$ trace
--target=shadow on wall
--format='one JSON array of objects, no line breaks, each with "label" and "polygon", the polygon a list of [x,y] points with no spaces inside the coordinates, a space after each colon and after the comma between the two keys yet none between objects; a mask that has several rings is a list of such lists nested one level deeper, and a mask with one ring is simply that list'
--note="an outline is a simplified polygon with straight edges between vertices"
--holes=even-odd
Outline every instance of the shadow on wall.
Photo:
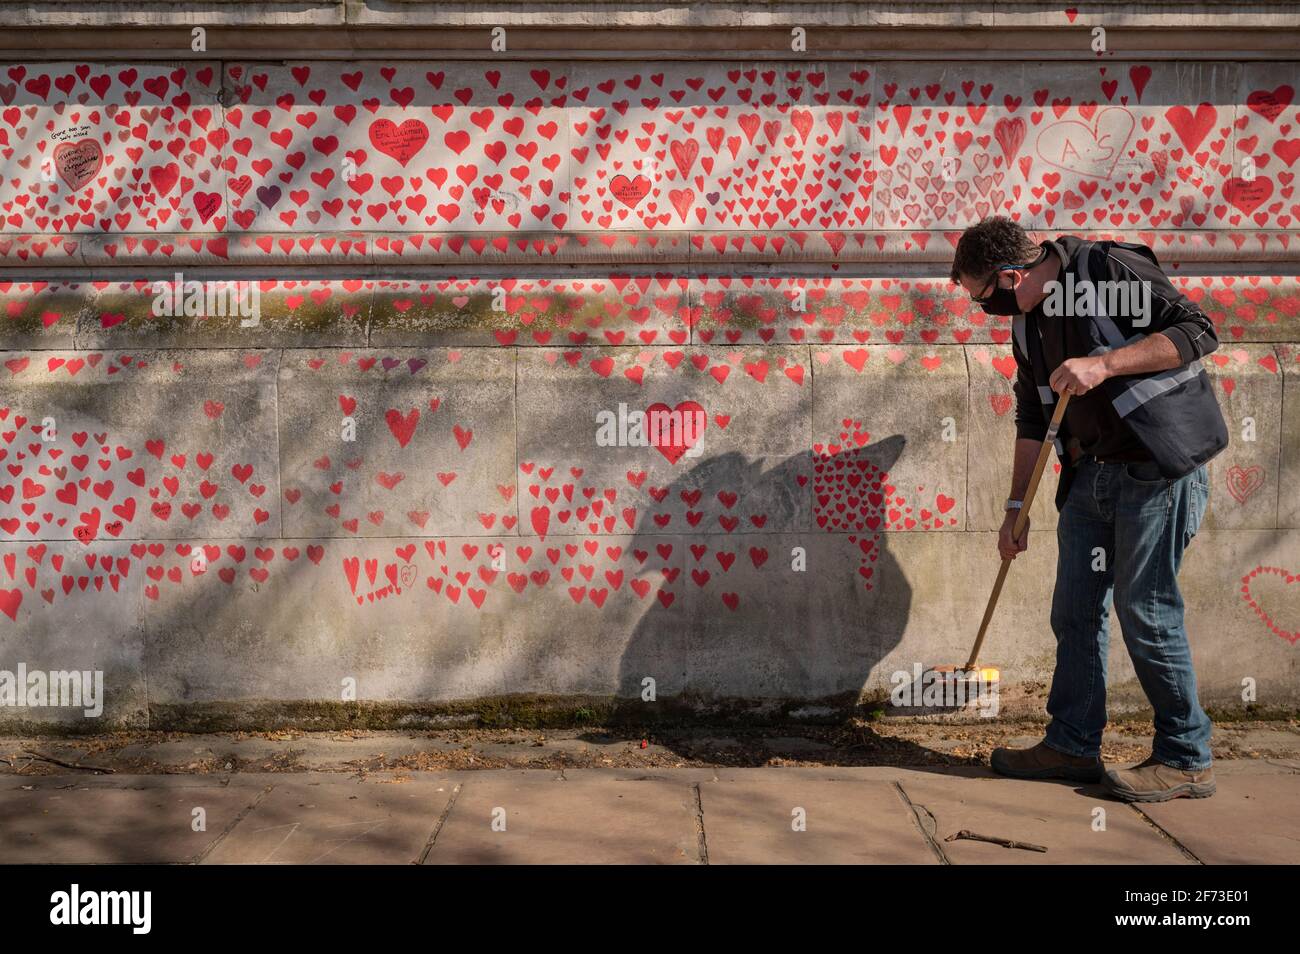
[{"label": "shadow on wall", "polygon": [[[767,470],[764,462],[731,452],[702,461],[668,488],[672,498],[699,493],[706,502],[731,488],[745,487],[745,500],[762,499],[772,527],[811,527],[801,531],[675,537],[674,544],[685,547],[681,607],[665,607],[656,600],[636,624],[620,663],[617,692],[627,715],[645,719],[652,710],[642,698],[646,677],[654,679],[656,710],[774,718],[796,713],[833,715],[852,710],[873,669],[901,640],[911,605],[911,587],[886,544],[887,475],[901,454],[906,440],[897,435],[861,448],[846,449],[832,456],[802,452]],[[652,521],[641,519],[632,547],[651,552],[666,539]],[[795,570],[796,546],[806,551],[806,570]]]}]

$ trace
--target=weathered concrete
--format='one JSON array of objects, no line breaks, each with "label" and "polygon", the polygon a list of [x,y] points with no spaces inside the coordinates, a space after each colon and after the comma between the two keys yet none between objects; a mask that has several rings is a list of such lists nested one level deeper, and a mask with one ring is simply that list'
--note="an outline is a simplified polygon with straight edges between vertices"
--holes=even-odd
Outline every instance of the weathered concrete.
[{"label": "weathered concrete", "polygon": [[[1106,797],[1098,787],[1000,779],[981,769],[817,768],[490,771],[373,773],[359,779],[339,773],[258,773],[208,776],[0,777],[0,835],[16,861],[32,863],[158,862],[284,864],[644,863],[655,864],[797,863],[991,864],[1288,864],[1298,859],[1293,837],[1298,776],[1293,766],[1248,761],[1218,764],[1218,793],[1209,799],[1135,808]],[[1041,845],[1047,852],[1010,849],[984,842],[946,839],[962,829]],[[192,831],[195,808],[206,810],[206,831]]]},{"label": "weathered concrete", "polygon": [[888,781],[845,777],[828,779],[803,773],[772,772],[761,770],[732,770],[701,786],[701,804],[707,820],[707,842],[710,864],[938,864],[941,858],[930,847],[898,788]]},{"label": "weathered concrete", "polygon": [[254,811],[202,858],[204,864],[411,864],[420,862],[438,819],[449,804],[457,785],[448,776],[393,779],[391,784],[378,784],[334,777],[319,779],[266,779],[268,790],[258,800]]},{"label": "weathered concrete", "polygon": [[[964,659],[996,565],[992,532],[961,532],[964,502],[979,499],[990,515],[1007,478],[987,429],[999,416],[988,392],[1007,384],[986,347],[868,347],[490,349],[89,352],[73,373],[69,352],[32,352],[8,358],[8,465],[6,535],[46,544],[14,544],[4,571],[5,614],[27,640],[6,644],[4,662],[106,669],[109,721],[139,722],[148,704],[173,718],[190,706],[316,705],[316,717],[347,718],[352,678],[357,700],[426,708],[514,694],[639,698],[649,677],[659,698],[728,710],[747,698],[759,708],[834,705],[890,690],[894,672]],[[1253,520],[1208,522],[1189,554],[1183,582],[1204,697],[1217,706],[1294,704],[1295,534],[1275,529],[1275,497],[1265,484]],[[1054,547],[1050,533],[1034,533],[1033,557],[1015,565],[984,654],[1020,703],[1036,709],[1052,663],[1048,610]],[[1256,416],[1256,442],[1233,441],[1244,467],[1279,456],[1282,377],[1268,347],[1225,348],[1213,371],[1228,417]],[[677,407],[696,399],[709,415],[699,459],[680,446],[598,447],[595,409]],[[1116,629],[1112,645],[1112,697],[1118,707],[1142,705]],[[139,383],[183,412],[167,423],[139,418]],[[68,654],[66,617],[101,638],[85,659]],[[1215,470],[1214,508],[1238,506],[1227,469]],[[58,440],[46,447],[34,414],[54,415]],[[357,423],[356,442],[340,441],[346,417]],[[943,441],[943,418],[952,416],[955,442]],[[1242,699],[1245,678],[1254,679],[1255,699]]]},{"label": "weathered concrete", "polygon": [[1279,488],[1288,488],[1290,492],[1279,491],[1278,526],[1293,529],[1300,528],[1300,494],[1294,492],[1294,488],[1300,485],[1300,345],[1282,345],[1277,349],[1284,380],[1283,392],[1281,458],[1279,468]]},{"label": "weathered concrete", "polygon": [[1272,477],[1280,474],[1281,415],[1283,384],[1277,356],[1273,348],[1258,346],[1243,347],[1227,345],[1208,357],[1205,366],[1215,384],[1216,393],[1229,431],[1230,445],[1208,465],[1212,499],[1205,518],[1205,526],[1217,529],[1259,529],[1279,526],[1277,509],[1283,482]]},{"label": "weathered concrete", "polygon": [[0,721],[97,731],[113,725],[144,727],[148,721],[148,675],[145,662],[145,635],[139,608],[151,573],[133,556],[131,543],[99,540],[88,546],[75,541],[0,545],[0,610],[7,616],[0,652],[0,669],[15,674],[21,664],[29,671],[89,673],[85,689],[95,685],[95,673],[102,674],[102,691],[94,707],[83,696],[82,705],[34,706],[23,708],[0,708]]},{"label": "weathered concrete", "polygon": [[[1250,763],[1232,764],[1220,763],[1216,772],[1218,790],[1213,798],[1188,804],[1149,804],[1140,806],[1140,810],[1205,864],[1286,864],[1292,855],[1295,828],[1300,821],[1297,803],[1285,795],[1293,786],[1294,776],[1269,772],[1270,766]],[[1222,837],[1227,830],[1233,833],[1231,837]]]},{"label": "weathered concrete", "polygon": [[819,527],[837,532],[887,530],[949,530],[965,528],[964,492],[967,482],[967,361],[961,348],[871,347],[812,349],[816,395],[813,425],[814,474],[813,487]]},{"label": "weathered concrete", "polygon": [[440,829],[426,862],[431,864],[540,863],[583,864],[700,864],[696,798],[692,786],[670,774],[657,779],[577,770],[560,776],[548,773],[511,772],[482,775],[466,781],[452,812]]},{"label": "weathered concrete", "polygon": [[[1129,808],[1106,797],[1100,786],[980,778],[958,785],[943,777],[919,778],[915,772],[902,785],[910,801],[916,806],[924,824],[931,825],[934,839],[942,845],[944,854],[954,864],[1148,864],[1172,865],[1194,863]],[[1046,852],[1010,849],[980,841],[946,840],[961,829],[1046,847]],[[1097,808],[1104,812],[1104,828],[1097,825]]]},{"label": "weathered concrete", "polygon": [[[519,351],[518,437],[520,521],[536,535],[609,532],[643,526],[661,532],[784,530],[808,527],[810,518],[811,434],[814,376],[806,349],[774,348],[758,351],[718,348],[646,349],[617,348],[591,352]],[[645,426],[617,426],[630,415],[642,415]]]},{"label": "weathered concrete", "polygon": [[0,838],[4,843],[7,864],[48,864],[74,860],[84,864],[176,864],[197,862],[261,795],[262,789],[253,778],[165,776],[140,779],[83,776],[71,780],[59,776],[27,779],[7,775],[0,783]]}]

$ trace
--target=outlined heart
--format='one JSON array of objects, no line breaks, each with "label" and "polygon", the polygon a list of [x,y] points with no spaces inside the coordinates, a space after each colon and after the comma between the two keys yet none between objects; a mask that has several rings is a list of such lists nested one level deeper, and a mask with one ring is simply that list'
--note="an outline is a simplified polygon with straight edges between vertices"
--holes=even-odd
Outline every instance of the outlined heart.
[{"label": "outlined heart", "polygon": [[[1242,578],[1241,597],[1273,633],[1294,645],[1300,638],[1300,576],[1280,567],[1259,565]],[[1260,602],[1264,600],[1268,600],[1268,609]]]},{"label": "outlined heart", "polygon": [[1098,112],[1092,124],[1076,120],[1062,120],[1048,125],[1040,132],[1035,147],[1039,156],[1051,165],[1091,178],[1109,179],[1134,130],[1135,122],[1132,112],[1120,107],[1109,107]]},{"label": "outlined heart", "polygon": [[1245,469],[1239,465],[1234,465],[1227,470],[1226,480],[1229,492],[1234,499],[1240,504],[1244,504],[1265,483],[1265,472],[1263,467],[1258,464]]}]

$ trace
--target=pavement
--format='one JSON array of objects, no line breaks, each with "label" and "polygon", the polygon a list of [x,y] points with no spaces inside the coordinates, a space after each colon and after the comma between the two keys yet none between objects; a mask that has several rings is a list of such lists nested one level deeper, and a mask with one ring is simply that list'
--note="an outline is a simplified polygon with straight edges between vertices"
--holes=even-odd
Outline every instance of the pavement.
[{"label": "pavement", "polygon": [[[1217,763],[1218,793],[1212,798],[1136,806],[1113,801],[1098,786],[1003,779],[977,766],[892,767],[880,766],[492,769],[356,772],[320,771],[97,775],[75,770],[40,775],[0,774],[0,845],[5,863],[383,864],[606,863],[654,864],[840,863],[851,864],[1300,864],[1300,759],[1259,757]],[[1043,852],[954,837],[961,831],[1044,847]]]}]

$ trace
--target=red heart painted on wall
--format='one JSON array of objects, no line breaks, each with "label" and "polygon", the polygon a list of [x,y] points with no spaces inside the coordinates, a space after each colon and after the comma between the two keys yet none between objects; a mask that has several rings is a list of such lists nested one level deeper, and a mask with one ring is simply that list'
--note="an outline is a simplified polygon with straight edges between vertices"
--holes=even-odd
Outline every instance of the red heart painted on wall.
[{"label": "red heart painted on wall", "polygon": [[646,430],[649,441],[671,463],[675,463],[692,447],[697,443],[707,428],[708,417],[701,405],[693,401],[683,401],[673,409],[661,401],[646,408]]},{"label": "red heart painted on wall", "polygon": [[634,208],[649,192],[651,187],[650,179],[643,175],[638,175],[630,180],[626,175],[618,174],[610,182],[610,193],[619,201],[630,208]]},{"label": "red heart painted on wall", "polygon": [[378,150],[394,159],[403,166],[421,150],[427,142],[429,134],[425,123],[417,119],[407,119],[400,126],[387,119],[378,119],[369,127],[369,139]]},{"label": "red heart painted on wall", "polygon": [[84,139],[74,142],[61,143],[54,149],[53,159],[56,170],[71,191],[76,192],[92,181],[102,168],[104,156],[99,144],[94,139]]}]

